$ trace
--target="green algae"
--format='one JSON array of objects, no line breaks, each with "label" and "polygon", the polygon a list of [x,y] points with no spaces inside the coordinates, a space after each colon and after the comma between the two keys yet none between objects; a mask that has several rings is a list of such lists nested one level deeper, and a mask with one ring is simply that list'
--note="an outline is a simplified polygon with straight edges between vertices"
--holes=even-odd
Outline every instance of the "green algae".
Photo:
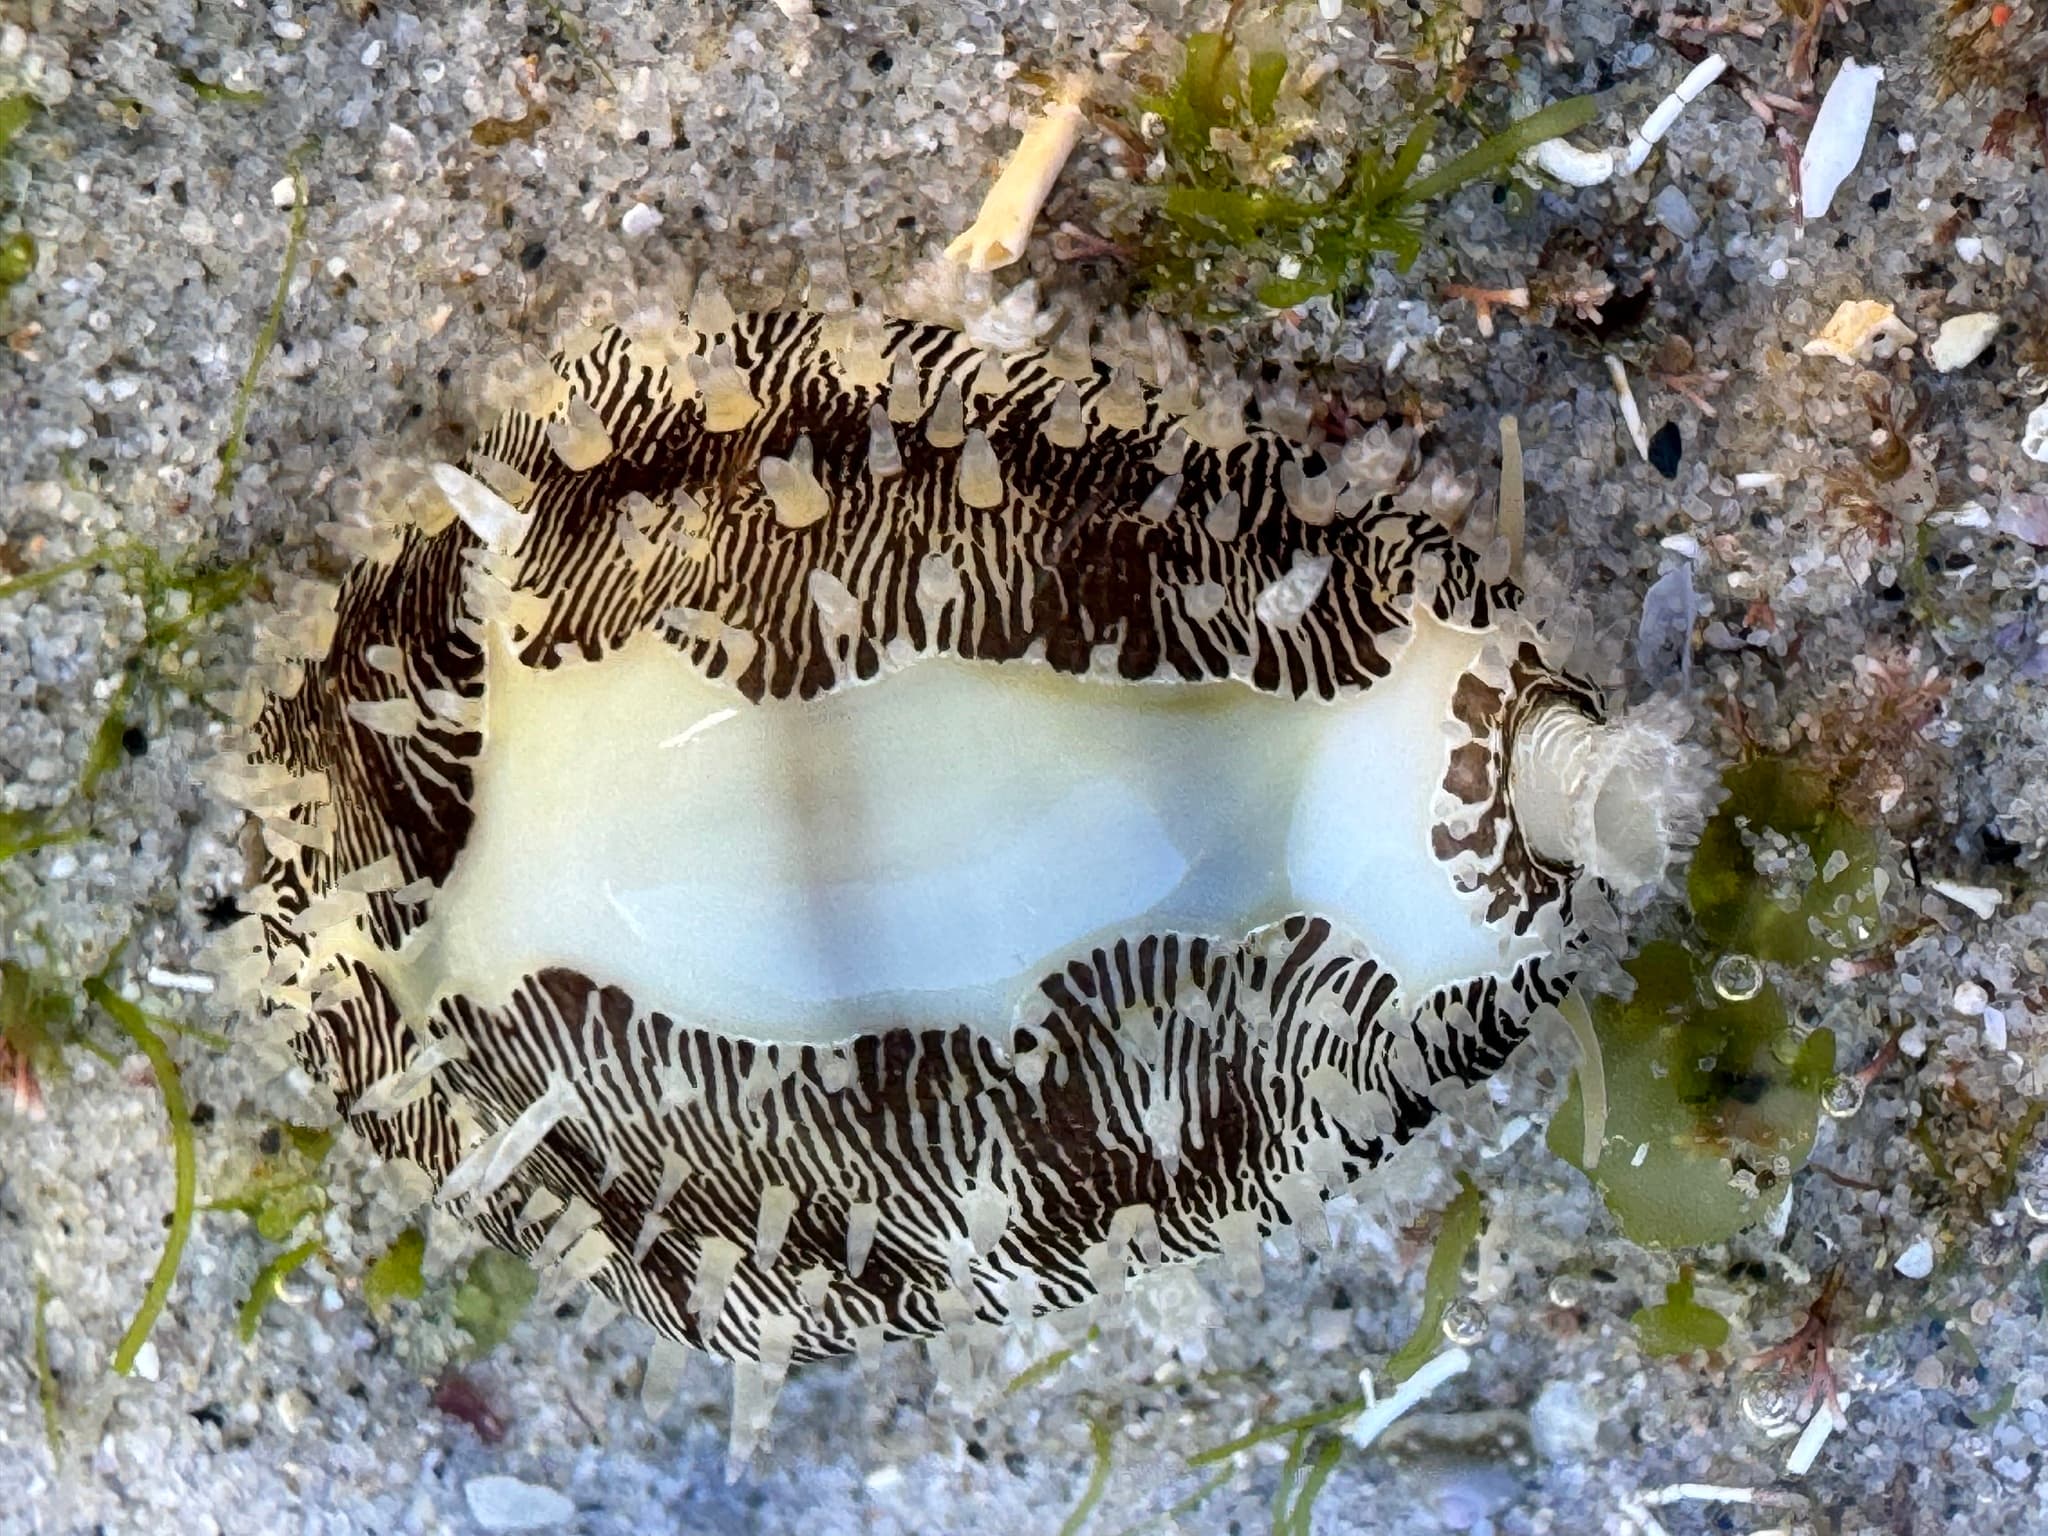
[{"label": "green algae", "polygon": [[1547,1134],[1552,1151],[1589,1174],[1627,1238],[1650,1247],[1682,1247],[1720,1241],[1774,1211],[1810,1152],[1819,1120],[1821,1092],[1834,1067],[1835,1039],[1828,1029],[1798,1030],[1763,967],[1807,967],[1852,954],[1871,943],[1878,930],[1883,879],[1876,836],[1840,809],[1826,776],[1784,758],[1759,758],[1736,765],[1723,776],[1727,797],[1702,833],[1688,876],[1689,915],[1679,938],[1648,943],[1625,968],[1636,985],[1633,997],[1590,999],[1593,1032],[1601,1051],[1608,1108],[1598,1156],[1586,1155],[1582,1085],[1576,1073]]},{"label": "green algae", "polygon": [[262,1315],[288,1276],[320,1253],[323,1246],[318,1238],[305,1241],[275,1256],[263,1266],[253,1281],[250,1293],[239,1310],[237,1322],[238,1333],[245,1344],[253,1342],[260,1327]]},{"label": "green algae", "polygon": [[363,1282],[364,1298],[373,1315],[383,1319],[397,1300],[417,1300],[423,1295],[425,1283],[422,1268],[426,1244],[424,1235],[418,1228],[407,1228],[365,1272]]},{"label": "green algae", "polygon": [[203,1206],[208,1211],[238,1213],[248,1218],[266,1243],[283,1243],[292,1238],[304,1222],[325,1212],[330,1203],[324,1180],[323,1163],[334,1141],[334,1132],[284,1124],[265,1132],[261,1156],[236,1183]]},{"label": "green algae", "polygon": [[95,548],[82,555],[0,582],[0,600],[35,594],[69,575],[111,569],[143,609],[143,640],[123,664],[120,679],[93,729],[70,796],[58,807],[0,812],[0,866],[19,855],[92,837],[91,806],[104,781],[122,765],[129,735],[160,688],[193,689],[172,677],[169,661],[177,649],[242,600],[258,580],[253,562],[218,564],[195,552],[172,557],[140,544],[124,542]]},{"label": "green algae", "polygon": [[266,93],[259,89],[238,89],[229,87],[219,82],[207,80],[189,68],[180,68],[175,73],[179,82],[187,87],[201,102],[241,106],[261,106],[267,99]]},{"label": "green algae", "polygon": [[1824,1028],[1797,1040],[1781,999],[1768,984],[1747,1001],[1727,1002],[1712,991],[1709,968],[1679,944],[1658,940],[1626,964],[1637,990],[1627,1001],[1601,996],[1590,1007],[1605,1059],[1608,1112],[1600,1156],[1589,1170],[1577,1075],[1549,1126],[1548,1143],[1556,1154],[1588,1174],[1628,1238],[1647,1247],[1680,1247],[1719,1241],[1766,1215],[1786,1193],[1786,1181],[1810,1152],[1818,1123],[1820,1089],[1833,1069],[1834,1039]]},{"label": "green algae", "polygon": [[39,1275],[36,1282],[32,1324],[32,1345],[39,1403],[45,1436],[53,1461],[62,1457],[62,1439],[58,1381],[52,1364],[48,1333],[47,1314],[50,1292],[47,1280]]},{"label": "green algae", "polygon": [[1826,778],[1781,758],[1760,758],[1731,769],[1723,779],[1729,797],[1704,830],[1690,868],[1686,892],[1701,939],[1713,947],[1782,965],[1803,965],[1861,949],[1874,938],[1879,920],[1875,837],[1836,807]]},{"label": "green algae", "polygon": [[452,1320],[471,1337],[471,1356],[484,1356],[503,1342],[533,1301],[538,1289],[538,1278],[526,1260],[497,1248],[484,1248],[470,1262],[452,1300]]},{"label": "green algae", "polygon": [[1426,241],[1423,207],[1470,184],[1504,175],[1527,148],[1587,125],[1598,110],[1590,96],[1561,101],[1511,123],[1424,176],[1417,173],[1440,128],[1442,102],[1424,101],[1410,125],[1382,143],[1368,143],[1349,159],[1333,187],[1303,175],[1289,147],[1314,120],[1285,52],[1273,48],[1246,53],[1225,33],[1198,33],[1187,40],[1182,69],[1167,90],[1138,97],[1139,124],[1153,118],[1166,168],[1159,218],[1140,255],[1137,272],[1144,287],[1170,304],[1218,317],[1254,304],[1280,310],[1320,297],[1341,298],[1370,288],[1374,261],[1385,255],[1404,271],[1420,257]]},{"label": "green algae", "polygon": [[[1273,1536],[1309,1536],[1316,1503],[1349,1443],[1342,1436],[1323,1433],[1356,1417],[1369,1405],[1361,1394],[1288,1419],[1260,1425],[1227,1442],[1191,1453],[1186,1460],[1191,1471],[1222,1464],[1224,1471],[1238,1454],[1265,1443],[1286,1440],[1289,1451],[1273,1496],[1271,1511]],[[1443,1315],[1463,1287],[1462,1270],[1485,1227],[1485,1197],[1467,1175],[1457,1174],[1458,1191],[1445,1209],[1424,1278],[1422,1312],[1414,1329],[1388,1362],[1382,1374],[1392,1383],[1403,1382],[1433,1356],[1441,1343]],[[1215,1491],[1220,1482],[1212,1480],[1174,1512],[1193,1508]]]},{"label": "green algae", "polygon": [[1691,1266],[1682,1266],[1677,1279],[1666,1285],[1664,1302],[1637,1310],[1631,1320],[1643,1352],[1655,1356],[1679,1356],[1696,1352],[1714,1352],[1726,1346],[1731,1326],[1725,1317],[1695,1300],[1695,1277]]},{"label": "green algae", "polygon": [[0,157],[5,155],[18,135],[33,119],[40,108],[40,103],[32,96],[25,93],[17,93],[0,99]]},{"label": "green algae", "polygon": [[217,453],[220,466],[214,487],[215,495],[223,499],[232,494],[245,441],[247,422],[259,378],[279,335],[290,287],[305,239],[309,209],[309,189],[303,165],[314,145],[302,144],[289,155],[286,168],[294,194],[284,256],[276,289],[231,408],[230,428]]},{"label": "green algae", "polygon": [[0,961],[0,1042],[39,1075],[53,1076],[61,1069],[63,1051],[75,1041],[78,1010],[73,990],[13,960]]},{"label": "green algae", "polygon": [[7,293],[34,272],[38,258],[39,250],[36,240],[26,231],[18,230],[0,240],[0,299],[4,299]]},{"label": "green algae", "polygon": [[[33,274],[38,260],[39,248],[33,236],[27,230],[16,230],[0,238],[0,301],[4,301],[13,288]],[[40,102],[24,92],[0,98],[0,158],[4,158],[15,140],[41,109]]]},{"label": "green algae", "polygon": [[1060,1527],[1060,1536],[1078,1536],[1104,1497],[1112,1467],[1114,1443],[1111,1427],[1105,1420],[1094,1420],[1089,1425],[1093,1458],[1089,1480],[1076,1504]]},{"label": "green algae", "polygon": [[1313,1456],[1309,1454],[1310,1434],[1303,1431],[1290,1453],[1289,1464],[1276,1491],[1272,1514],[1272,1536],[1310,1536],[1315,1504],[1340,1460],[1346,1443],[1342,1438],[1326,1438],[1316,1445]]}]

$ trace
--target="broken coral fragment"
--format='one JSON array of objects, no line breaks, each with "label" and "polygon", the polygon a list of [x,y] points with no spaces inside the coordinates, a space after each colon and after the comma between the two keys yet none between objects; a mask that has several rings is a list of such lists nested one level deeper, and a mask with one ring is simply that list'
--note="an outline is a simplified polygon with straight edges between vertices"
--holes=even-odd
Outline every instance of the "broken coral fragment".
[{"label": "broken coral fragment", "polygon": [[1897,318],[1892,305],[1871,299],[1852,299],[1840,303],[1822,330],[1807,342],[1802,350],[1809,356],[1831,356],[1846,364],[1858,365],[1891,356],[1902,346],[1914,341],[1914,332]]},{"label": "broken coral fragment", "polygon": [[1928,362],[1939,372],[1948,373],[1964,368],[1982,354],[1996,336],[2002,322],[2000,315],[1995,312],[1972,312],[1951,317],[1942,323],[1935,339],[1927,349]]}]

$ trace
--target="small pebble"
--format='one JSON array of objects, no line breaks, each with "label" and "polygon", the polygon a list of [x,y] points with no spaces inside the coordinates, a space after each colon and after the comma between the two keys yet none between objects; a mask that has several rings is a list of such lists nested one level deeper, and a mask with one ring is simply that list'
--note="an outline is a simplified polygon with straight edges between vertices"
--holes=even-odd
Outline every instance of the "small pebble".
[{"label": "small pebble", "polygon": [[1682,439],[1680,429],[1676,422],[1667,421],[1650,439],[1647,456],[1650,463],[1665,480],[1675,480],[1682,457]]},{"label": "small pebble", "polygon": [[1941,373],[1953,372],[1976,360],[1994,339],[2001,325],[2001,317],[1995,312],[1973,312],[1951,317],[1942,323],[1936,338],[1927,351],[1929,362]]},{"label": "small pebble", "polygon": [[1979,982],[1967,981],[1958,986],[1953,995],[1951,1005],[1955,1012],[1965,1017],[1977,1017],[1983,1014],[1989,1002],[1988,992]]},{"label": "small pebble", "polygon": [[1681,189],[1674,184],[1666,184],[1653,198],[1650,207],[1652,215],[1660,225],[1680,240],[1691,240],[1701,229],[1701,220]]},{"label": "small pebble", "polygon": [[509,1476],[490,1475],[471,1479],[464,1486],[464,1497],[478,1526],[488,1532],[519,1532],[546,1529],[562,1525],[575,1516],[574,1503],[557,1491]]},{"label": "small pebble", "polygon": [[663,218],[659,210],[646,203],[635,203],[623,215],[620,222],[621,233],[630,238],[636,238],[645,235],[661,225]]},{"label": "small pebble", "polygon": [[1899,1274],[1909,1279],[1924,1279],[1932,1272],[1934,1261],[1932,1245],[1928,1239],[1922,1238],[1915,1241],[1896,1261],[1894,1267]]},{"label": "small pebble", "polygon": [[296,190],[294,180],[288,176],[277,180],[270,190],[271,201],[277,209],[291,209],[296,201]]},{"label": "small pebble", "polygon": [[1599,1409],[1584,1387],[1573,1381],[1559,1379],[1551,1381],[1538,1395],[1530,1411],[1531,1434],[1538,1453],[1551,1461],[1568,1462],[1585,1459],[1597,1449],[1601,1419]]}]

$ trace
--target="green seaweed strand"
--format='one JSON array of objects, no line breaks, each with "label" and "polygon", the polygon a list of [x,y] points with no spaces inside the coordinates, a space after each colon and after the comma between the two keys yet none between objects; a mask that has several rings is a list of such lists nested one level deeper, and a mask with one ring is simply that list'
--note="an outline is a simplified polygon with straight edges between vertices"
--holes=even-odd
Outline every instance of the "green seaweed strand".
[{"label": "green seaweed strand", "polygon": [[1304,1432],[1354,1416],[1365,1407],[1364,1398],[1359,1396],[1288,1419],[1254,1429],[1232,1440],[1189,1455],[1188,1466],[1195,1468],[1226,1460],[1244,1450],[1268,1441]]},{"label": "green seaweed strand", "polygon": [[1591,96],[1579,96],[1555,102],[1511,123],[1508,127],[1412,184],[1399,187],[1387,204],[1393,210],[1428,202],[1464,186],[1503,171],[1531,148],[1589,125],[1598,114],[1597,100]]},{"label": "green seaweed strand", "polygon": [[321,1251],[323,1244],[315,1237],[275,1256],[260,1270],[252,1284],[250,1293],[239,1311],[237,1325],[240,1336],[245,1343],[253,1341],[260,1325],[262,1314],[287,1277]]},{"label": "green seaweed strand", "polygon": [[143,1010],[119,997],[101,974],[86,981],[85,992],[134,1042],[151,1064],[169,1121],[174,1157],[174,1203],[164,1248],[141,1304],[115,1352],[113,1368],[117,1374],[127,1376],[164,1307],[193,1224],[196,1202],[196,1166],[191,1119],[180,1075],[162,1038],[155,1032]]},{"label": "green seaweed strand", "polygon": [[218,452],[221,467],[214,486],[215,496],[224,498],[232,493],[256,385],[280,331],[286,302],[305,236],[309,211],[308,185],[302,162],[313,146],[310,142],[293,151],[286,164],[294,189],[294,201],[282,269],[274,296],[234,402],[229,433]]},{"label": "green seaweed strand", "polygon": [[1478,1239],[1484,1222],[1484,1199],[1470,1178],[1461,1173],[1457,1176],[1460,1190],[1445,1211],[1439,1238],[1432,1252],[1425,1276],[1422,1314],[1413,1332],[1389,1361],[1385,1373],[1395,1384],[1404,1381],[1432,1357],[1440,1340],[1440,1327],[1444,1312],[1456,1295],[1464,1259]]},{"label": "green seaweed strand", "polygon": [[128,551],[130,546],[100,546],[74,559],[40,569],[0,583],[0,600],[39,590],[68,575],[83,571],[117,558]]},{"label": "green seaweed strand", "polygon": [[51,1292],[47,1281],[40,1274],[37,1278],[33,1319],[33,1349],[39,1399],[45,1434],[54,1461],[61,1456],[61,1436],[57,1380],[51,1362],[46,1314]]},{"label": "green seaweed strand", "polygon": [[1340,1459],[1346,1443],[1342,1438],[1332,1438],[1324,1441],[1317,1449],[1293,1503],[1275,1526],[1275,1536],[1311,1536],[1311,1524],[1314,1505]]},{"label": "green seaweed strand", "polygon": [[1060,1528],[1059,1536],[1078,1536],[1103,1498],[1111,1470],[1113,1447],[1113,1437],[1108,1423],[1098,1420],[1089,1424],[1094,1457],[1090,1478],[1079,1501]]}]

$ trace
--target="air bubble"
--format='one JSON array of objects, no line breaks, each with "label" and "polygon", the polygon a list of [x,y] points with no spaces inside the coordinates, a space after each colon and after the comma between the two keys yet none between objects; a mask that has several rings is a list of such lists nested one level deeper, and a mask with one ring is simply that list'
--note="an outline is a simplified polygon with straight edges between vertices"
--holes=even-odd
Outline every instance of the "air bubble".
[{"label": "air bubble", "polygon": [[1821,1105],[1824,1112],[1830,1117],[1838,1120],[1851,1118],[1860,1110],[1864,1097],[1864,1088],[1860,1079],[1851,1075],[1833,1075],[1822,1085]]},{"label": "air bubble", "polygon": [[1440,1328],[1444,1338],[1453,1346],[1470,1347],[1482,1342],[1488,1331],[1488,1318],[1483,1308],[1469,1298],[1458,1298],[1447,1304],[1441,1319]]},{"label": "air bubble", "polygon": [[1746,1002],[1757,997],[1763,988],[1765,978],[1761,963],[1752,956],[1741,953],[1729,953],[1717,960],[1711,971],[1711,983],[1716,994],[1724,1001],[1732,1003]]},{"label": "air bubble", "polygon": [[1577,1309],[1584,1301],[1584,1285],[1579,1276],[1567,1274],[1559,1274],[1551,1279],[1547,1288],[1547,1297],[1553,1307],[1566,1310]]}]

